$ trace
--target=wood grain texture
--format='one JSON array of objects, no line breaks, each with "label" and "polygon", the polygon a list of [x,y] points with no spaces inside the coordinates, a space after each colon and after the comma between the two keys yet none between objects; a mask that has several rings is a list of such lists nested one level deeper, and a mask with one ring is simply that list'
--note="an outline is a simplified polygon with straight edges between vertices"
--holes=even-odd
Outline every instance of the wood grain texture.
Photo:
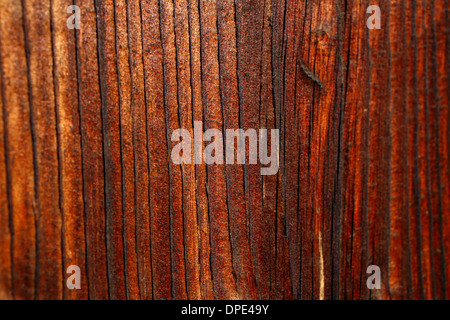
[{"label": "wood grain texture", "polygon": [[[24,0],[0,0],[0,299],[450,299],[450,23],[449,0]],[[175,164],[171,159],[173,130],[185,128],[193,135],[207,129],[278,129],[280,133],[280,168],[276,175],[262,176],[261,165]],[[81,270],[81,290],[68,290],[66,268],[77,264]],[[381,267],[381,290],[369,290],[366,284],[370,264]],[[67,28],[67,7],[75,4],[81,8],[81,29]],[[381,10],[381,29],[368,29],[368,5],[378,5]],[[201,157],[203,151],[192,148],[191,159]]]}]

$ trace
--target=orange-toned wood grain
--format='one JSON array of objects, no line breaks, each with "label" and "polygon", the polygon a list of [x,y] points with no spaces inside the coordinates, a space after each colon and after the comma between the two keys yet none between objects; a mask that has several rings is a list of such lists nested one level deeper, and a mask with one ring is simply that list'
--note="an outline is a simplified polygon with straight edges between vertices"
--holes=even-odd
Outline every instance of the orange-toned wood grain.
[{"label": "orange-toned wood grain", "polygon": [[[0,1],[0,299],[450,299],[450,14],[447,0],[43,0]],[[182,127],[194,133],[194,121],[202,121],[204,129],[280,129],[280,171],[274,176],[260,176],[261,165],[176,165],[171,161],[172,131]],[[368,290],[366,268],[374,264],[381,268],[382,290]],[[68,290],[66,268],[77,264],[81,270],[81,290]],[[81,8],[81,30],[67,29],[67,6],[76,5]],[[366,25],[368,5],[381,7],[381,29],[369,29]]]}]

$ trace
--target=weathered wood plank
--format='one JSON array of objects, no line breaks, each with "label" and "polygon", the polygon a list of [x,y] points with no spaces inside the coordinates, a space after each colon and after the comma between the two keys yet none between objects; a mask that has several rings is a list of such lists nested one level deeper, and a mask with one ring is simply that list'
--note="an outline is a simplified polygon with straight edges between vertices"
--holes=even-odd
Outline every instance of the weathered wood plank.
[{"label": "weathered wood plank", "polygon": [[[447,299],[450,293],[450,17],[447,0],[337,0],[81,0],[0,1],[0,299]],[[193,137],[209,129],[278,129],[280,134],[279,171],[273,175],[261,175],[262,164],[232,164],[193,163],[204,156],[202,148],[190,148],[191,164],[172,162],[171,153],[178,141],[172,141],[172,133],[181,127]],[[369,290],[366,284],[370,264],[381,268],[381,290]],[[68,266],[80,266],[81,290],[70,290],[66,284]],[[78,5],[81,15],[81,29],[69,29],[67,6]],[[381,8],[381,29],[368,29],[369,5]],[[213,140],[218,149],[226,150],[226,141]],[[202,141],[203,149],[212,142]]]}]

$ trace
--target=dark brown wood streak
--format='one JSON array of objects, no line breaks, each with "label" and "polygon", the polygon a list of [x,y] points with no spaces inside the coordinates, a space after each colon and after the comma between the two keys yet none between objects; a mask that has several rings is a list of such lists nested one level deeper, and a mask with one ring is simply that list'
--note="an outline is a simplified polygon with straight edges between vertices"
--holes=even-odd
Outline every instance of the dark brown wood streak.
[{"label": "dark brown wood streak", "polygon": [[[177,299],[450,299],[450,0],[5,0],[0,0],[0,299]],[[170,157],[177,141],[172,141],[172,133],[181,127],[194,136],[197,121],[202,123],[202,129],[280,130],[279,171],[273,175],[261,175],[262,164],[236,164],[194,164],[204,151],[191,148],[190,163],[175,164]],[[367,289],[367,268],[373,264],[381,268],[381,290]],[[68,266],[80,266],[81,290],[71,290],[66,286]],[[81,29],[67,28],[68,6],[80,7]],[[369,5],[381,8],[381,29],[368,29]]]}]

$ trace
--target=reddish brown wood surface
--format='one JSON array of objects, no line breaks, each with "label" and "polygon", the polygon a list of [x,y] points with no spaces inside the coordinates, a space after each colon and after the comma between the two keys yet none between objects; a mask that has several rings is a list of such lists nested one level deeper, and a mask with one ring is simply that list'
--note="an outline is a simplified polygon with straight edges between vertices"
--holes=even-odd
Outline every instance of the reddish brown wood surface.
[{"label": "reddish brown wood surface", "polygon": [[[0,0],[0,299],[450,299],[450,14],[447,0]],[[261,165],[175,165],[170,156],[174,143],[170,138],[173,131],[183,127],[193,134],[195,121],[202,121],[204,129],[280,129],[280,167],[277,175],[261,176]],[[82,290],[68,290],[66,268],[72,264],[81,267]],[[381,267],[381,290],[368,290],[366,268],[372,264]],[[368,5],[381,7],[381,29],[367,29]],[[81,28],[75,31],[66,26],[70,4],[81,8]]]}]

